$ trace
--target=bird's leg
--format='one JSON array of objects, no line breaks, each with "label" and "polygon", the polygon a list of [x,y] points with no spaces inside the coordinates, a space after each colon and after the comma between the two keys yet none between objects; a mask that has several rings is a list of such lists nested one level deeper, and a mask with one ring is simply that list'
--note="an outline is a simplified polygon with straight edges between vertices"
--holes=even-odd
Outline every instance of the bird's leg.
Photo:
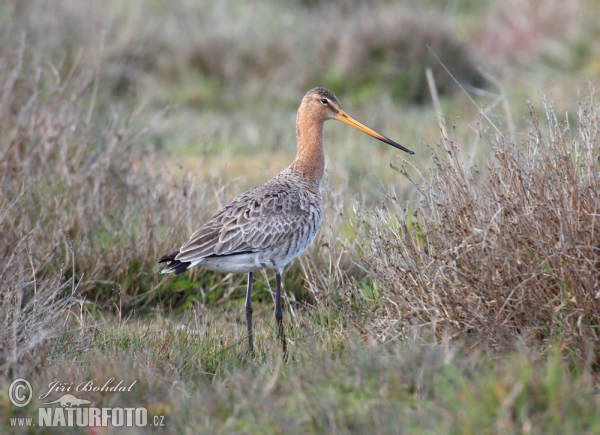
[{"label": "bird's leg", "polygon": [[283,325],[283,316],[281,302],[281,273],[277,271],[276,276],[276,287],[275,310],[275,316],[278,328],[278,337],[282,342],[284,358],[287,354],[287,350],[284,330]]},{"label": "bird's leg", "polygon": [[253,273],[249,271],[248,276],[248,281],[246,299],[245,303],[247,323],[248,339],[249,350],[250,354],[254,354],[253,341],[253,335],[252,316],[253,310],[251,302],[252,286],[253,277]]}]

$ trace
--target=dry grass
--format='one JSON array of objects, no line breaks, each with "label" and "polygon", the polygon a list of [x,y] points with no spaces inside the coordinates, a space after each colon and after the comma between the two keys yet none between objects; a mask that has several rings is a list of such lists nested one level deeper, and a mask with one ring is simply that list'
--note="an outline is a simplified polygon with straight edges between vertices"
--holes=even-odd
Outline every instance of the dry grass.
[{"label": "dry grass", "polygon": [[[185,289],[169,289],[156,273],[155,261],[178,236],[196,225],[199,218],[205,217],[224,193],[198,190],[192,177],[174,179],[165,171],[148,172],[149,162],[140,155],[139,145],[146,128],[137,124],[139,113],[96,104],[96,76],[88,71],[76,69],[64,79],[51,68],[39,64],[27,45],[23,45],[3,58],[1,77],[2,110],[0,117],[1,142],[0,147],[0,252],[2,301],[8,335],[4,335],[2,362],[13,361],[16,348],[27,348],[28,342],[37,343],[59,325],[74,296],[89,301],[97,302],[96,308],[109,304],[119,310],[140,308],[150,300],[177,306],[193,296]],[[220,281],[211,276],[199,281],[203,286],[213,286]],[[166,223],[157,229],[156,222]],[[197,297],[202,287],[194,292]]]},{"label": "dry grass", "polygon": [[577,122],[559,121],[552,105],[545,102],[545,122],[541,122],[532,110],[529,129],[520,138],[520,143],[487,131],[481,131],[482,145],[489,146],[489,160],[483,173],[464,164],[459,145],[453,137],[443,136],[434,153],[435,167],[431,178],[423,180],[419,188],[424,197],[412,212],[401,206],[391,192],[385,207],[373,213],[369,229],[371,242],[364,254],[363,263],[374,280],[380,284],[389,316],[400,320],[402,329],[417,325],[430,325],[440,334],[447,332],[490,342],[500,348],[511,348],[522,339],[549,344],[557,340],[584,360],[590,359],[599,363],[598,343],[600,338],[600,235],[598,231],[600,179],[598,169],[600,130],[598,106],[593,91],[586,101],[581,102]]}]

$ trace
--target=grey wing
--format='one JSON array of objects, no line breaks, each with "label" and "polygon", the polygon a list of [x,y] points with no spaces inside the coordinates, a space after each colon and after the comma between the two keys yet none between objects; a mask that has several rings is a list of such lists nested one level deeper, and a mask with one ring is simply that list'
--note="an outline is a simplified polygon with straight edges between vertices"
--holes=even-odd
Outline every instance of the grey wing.
[{"label": "grey wing", "polygon": [[206,257],[232,255],[250,252],[264,251],[286,243],[299,244],[312,239],[320,227],[322,216],[320,199],[304,191],[284,186],[276,189],[260,186],[234,199],[204,225],[192,234],[189,240],[181,247],[176,259],[182,262],[194,262]]}]

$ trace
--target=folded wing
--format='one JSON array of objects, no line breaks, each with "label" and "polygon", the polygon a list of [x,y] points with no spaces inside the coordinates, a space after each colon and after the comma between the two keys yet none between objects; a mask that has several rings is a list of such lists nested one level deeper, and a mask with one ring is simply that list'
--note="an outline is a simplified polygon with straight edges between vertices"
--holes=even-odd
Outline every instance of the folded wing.
[{"label": "folded wing", "polygon": [[293,249],[305,241],[310,242],[320,227],[322,211],[319,200],[307,191],[289,186],[268,186],[263,185],[249,191],[230,202],[204,225],[192,234],[189,240],[180,249],[174,259],[179,262],[195,264],[207,257],[233,255],[251,252],[267,251],[279,247]]}]

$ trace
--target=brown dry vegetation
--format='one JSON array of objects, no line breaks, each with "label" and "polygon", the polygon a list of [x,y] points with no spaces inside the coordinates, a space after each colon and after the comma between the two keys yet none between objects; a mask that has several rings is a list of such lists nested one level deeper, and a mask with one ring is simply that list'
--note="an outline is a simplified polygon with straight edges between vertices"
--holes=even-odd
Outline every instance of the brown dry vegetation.
[{"label": "brown dry vegetation", "polygon": [[600,129],[598,104],[595,91],[580,105],[577,122],[559,121],[553,107],[546,102],[546,122],[541,122],[532,111],[530,125],[518,142],[491,130],[481,131],[481,139],[489,148],[489,159],[484,172],[465,166],[455,137],[447,136],[443,127],[440,145],[434,151],[434,170],[431,178],[423,181],[419,189],[423,196],[414,211],[407,211],[390,193],[385,207],[374,212],[368,227],[371,242],[364,252],[363,263],[369,274],[380,286],[388,317],[397,318],[402,331],[414,325],[431,325],[440,335],[444,332],[490,342],[499,348],[510,348],[522,341],[538,340],[548,344],[557,340],[584,359],[591,358],[600,364],[598,346],[600,335],[600,235],[598,231],[600,178],[599,172]]},{"label": "brown dry vegetation", "polygon": [[191,177],[175,180],[165,171],[148,169],[149,159],[141,154],[140,143],[146,129],[140,122],[135,111],[114,109],[110,111],[96,108],[96,75],[75,70],[64,79],[35,61],[25,44],[8,56],[5,66],[2,93],[4,110],[0,119],[3,136],[1,180],[2,227],[1,240],[4,276],[18,276],[24,273],[35,279],[64,276],[78,280],[78,294],[101,304],[120,302],[123,308],[139,307],[161,284],[154,268],[157,258],[175,236],[187,231],[217,206],[214,196],[207,198],[207,190],[197,189]]}]

